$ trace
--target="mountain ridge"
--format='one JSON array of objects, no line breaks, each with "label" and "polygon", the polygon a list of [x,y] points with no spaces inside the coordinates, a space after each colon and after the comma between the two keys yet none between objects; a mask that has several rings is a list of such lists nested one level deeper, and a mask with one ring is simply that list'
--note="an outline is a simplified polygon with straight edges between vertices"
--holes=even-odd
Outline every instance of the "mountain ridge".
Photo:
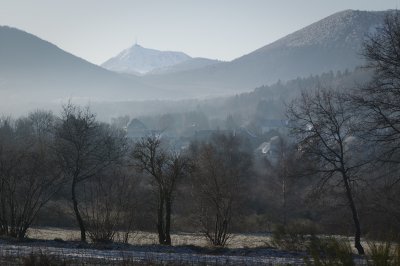
[{"label": "mountain ridge", "polygon": [[223,61],[205,58],[200,57],[196,57],[184,61],[177,64],[167,67],[157,68],[145,74],[148,75],[159,75],[172,73],[188,71],[198,69],[212,65],[222,63]]},{"label": "mountain ridge", "polygon": [[346,10],[331,15],[294,32],[276,41],[266,45],[250,53],[230,61],[183,73],[174,73],[156,77],[143,77],[147,83],[156,86],[172,87],[189,88],[194,91],[208,90],[207,94],[213,91],[225,91],[238,92],[273,83],[279,80],[287,80],[299,77],[303,77],[324,72],[351,69],[364,63],[360,55],[362,41],[366,35],[381,24],[385,14],[389,11],[368,11]]},{"label": "mountain ridge", "polygon": [[0,26],[0,101],[2,109],[8,110],[16,105],[24,105],[28,103],[57,102],[72,99],[79,101],[94,101],[130,99],[134,100],[147,99],[155,97],[166,97],[161,90],[143,83],[138,77],[132,76],[127,77],[102,68],[63,50],[51,43],[25,31],[8,26]]}]

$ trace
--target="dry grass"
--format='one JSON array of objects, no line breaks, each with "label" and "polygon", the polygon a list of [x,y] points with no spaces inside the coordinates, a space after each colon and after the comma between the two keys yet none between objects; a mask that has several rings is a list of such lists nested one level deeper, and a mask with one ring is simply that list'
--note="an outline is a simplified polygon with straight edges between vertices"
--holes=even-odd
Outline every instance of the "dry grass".
[{"label": "dry grass", "polygon": [[[73,229],[67,229],[51,227],[45,227],[41,228],[31,228],[28,233],[29,238],[48,240],[61,239],[67,241],[78,241],[80,238],[80,234],[79,230]],[[264,247],[272,245],[271,236],[264,234],[233,234],[233,237],[228,242],[227,248],[251,248]],[[172,239],[172,243],[174,246],[187,245],[193,245],[201,247],[209,247],[209,244],[204,236],[200,234],[190,233],[177,233],[171,235]],[[149,245],[158,244],[158,237],[156,233],[139,231],[132,234],[129,239],[129,244],[142,245]],[[358,253],[353,244],[353,237],[337,236],[330,236],[342,241],[348,241],[354,253]],[[369,245],[367,241],[362,241],[362,244],[367,252],[369,252]]]},{"label": "dry grass", "polygon": [[[79,240],[80,236],[79,230],[48,227],[42,228],[33,228],[29,230],[28,235],[30,238],[47,240],[61,239],[67,241]],[[234,234],[228,243],[227,248],[246,248],[265,247],[270,241],[270,237],[262,234]],[[209,244],[203,235],[192,233],[179,233],[171,235],[173,245],[193,245],[203,247],[209,246]],[[144,232],[134,232],[129,239],[129,244],[144,245],[158,244],[158,237],[156,233]]]}]

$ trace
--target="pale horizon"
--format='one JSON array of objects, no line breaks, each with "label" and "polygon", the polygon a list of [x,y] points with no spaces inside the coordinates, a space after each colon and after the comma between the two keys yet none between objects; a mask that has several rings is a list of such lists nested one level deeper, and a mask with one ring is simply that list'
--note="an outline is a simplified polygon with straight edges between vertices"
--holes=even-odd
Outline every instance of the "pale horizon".
[{"label": "pale horizon", "polygon": [[49,0],[27,1],[3,0],[0,6],[0,24],[24,30],[56,45],[62,49],[95,64],[100,64],[137,42],[143,47],[166,51],[181,51],[193,57],[201,57],[229,61],[246,54],[334,13],[349,9],[373,11],[392,9],[396,10],[399,0],[374,1],[344,1],[326,2],[315,0],[305,2],[283,1],[234,1],[204,1],[200,2],[176,0],[166,2],[162,1],[99,1],[95,0],[79,1],[53,1]]}]

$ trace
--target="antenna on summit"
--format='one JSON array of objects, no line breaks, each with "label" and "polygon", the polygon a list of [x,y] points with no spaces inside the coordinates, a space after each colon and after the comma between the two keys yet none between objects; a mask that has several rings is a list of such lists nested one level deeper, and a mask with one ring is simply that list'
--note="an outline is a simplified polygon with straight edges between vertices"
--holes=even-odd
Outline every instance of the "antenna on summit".
[{"label": "antenna on summit", "polygon": [[138,39],[136,35],[135,38],[135,45],[138,45]]}]

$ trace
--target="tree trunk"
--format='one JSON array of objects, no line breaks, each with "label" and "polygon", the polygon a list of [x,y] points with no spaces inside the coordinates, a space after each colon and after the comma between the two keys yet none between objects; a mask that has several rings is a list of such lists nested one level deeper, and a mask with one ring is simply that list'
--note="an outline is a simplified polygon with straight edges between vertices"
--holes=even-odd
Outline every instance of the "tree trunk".
[{"label": "tree trunk", "polygon": [[22,240],[23,238],[24,240],[27,230],[27,228],[25,228],[21,229],[18,233],[18,239]]},{"label": "tree trunk", "polygon": [[5,187],[4,180],[5,179],[1,178],[2,181],[0,187],[0,200],[1,204],[0,223],[1,223],[0,228],[1,226],[0,233],[2,235],[7,235],[8,233],[8,229],[9,229],[7,213],[6,208],[6,199],[7,197],[4,188]]},{"label": "tree trunk", "polygon": [[281,139],[280,148],[281,146],[280,165],[280,172],[282,183],[282,218],[283,226],[286,227],[287,221],[286,198],[286,189],[287,191],[286,184],[286,160],[285,162],[286,159],[284,151],[283,150],[283,144]]},{"label": "tree trunk", "polygon": [[171,197],[167,197],[165,203],[166,210],[165,221],[165,245],[171,245],[170,229],[171,219],[171,208],[172,202],[170,198]]},{"label": "tree trunk", "polygon": [[76,194],[75,190],[76,186],[76,180],[74,177],[72,184],[72,197],[73,207],[75,214],[81,233],[81,241],[86,242],[86,230],[84,225],[83,220],[80,214],[78,207],[78,203],[76,198]]},{"label": "tree trunk", "polygon": [[165,244],[165,240],[164,227],[164,204],[164,199],[162,191],[160,191],[159,194],[157,220],[157,228],[159,240],[159,244]]},{"label": "tree trunk", "polygon": [[352,213],[355,229],[355,247],[360,255],[364,255],[365,253],[363,248],[361,244],[361,231],[359,219],[358,214],[353,198],[351,190],[349,183],[349,179],[345,173],[342,173],[343,179],[345,185],[346,193],[349,203]]},{"label": "tree trunk", "polygon": [[286,187],[285,172],[282,177],[282,193],[283,199],[282,197],[282,202],[283,220],[283,226],[286,227],[287,222],[286,205]]}]

